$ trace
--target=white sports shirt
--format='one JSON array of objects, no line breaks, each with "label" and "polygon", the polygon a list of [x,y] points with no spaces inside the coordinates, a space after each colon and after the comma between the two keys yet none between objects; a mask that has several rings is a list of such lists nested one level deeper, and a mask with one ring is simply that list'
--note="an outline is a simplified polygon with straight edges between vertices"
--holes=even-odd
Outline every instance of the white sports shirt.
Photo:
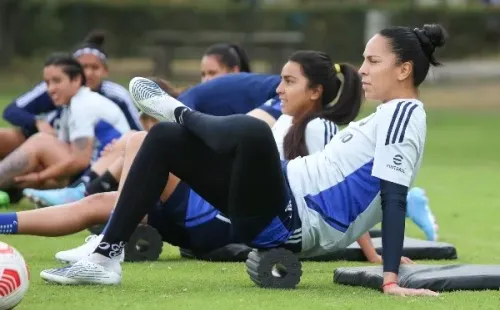
[{"label": "white sports shirt", "polygon": [[[307,124],[305,132],[305,140],[309,155],[323,150],[324,148],[338,131],[338,128],[336,124],[327,120],[319,118],[315,118]],[[282,114],[275,123],[272,129],[275,141],[277,145],[280,155],[280,159],[284,161],[284,150],[283,148],[284,138],[292,125],[293,116]]]},{"label": "white sports shirt", "polygon": [[309,257],[323,254],[347,247],[355,241],[363,234],[382,220],[382,212],[380,194],[380,179],[410,187],[414,180],[421,164],[426,136],[426,115],[422,102],[414,99],[396,99],[380,105],[374,113],[356,122],[352,122],[332,139],[321,152],[291,160],[287,167],[288,178],[297,206],[302,223],[302,250],[301,257]]},{"label": "white sports shirt", "polygon": [[130,126],[124,114],[121,110],[114,102],[98,93],[92,91],[87,87],[82,87],[72,98],[69,105],[65,106],[61,114],[60,127],[58,134],[58,138],[63,141],[70,143],[79,138],[94,138],[94,146],[92,162],[96,160],[104,147],[114,139],[118,139],[123,134],[130,130]]}]

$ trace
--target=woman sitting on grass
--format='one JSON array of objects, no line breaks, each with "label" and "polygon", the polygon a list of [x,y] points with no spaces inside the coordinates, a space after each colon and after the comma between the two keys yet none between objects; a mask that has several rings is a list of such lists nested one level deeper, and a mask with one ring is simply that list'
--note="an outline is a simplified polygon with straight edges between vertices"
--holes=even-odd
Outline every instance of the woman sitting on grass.
[{"label": "woman sitting on grass", "polygon": [[83,66],[69,54],[53,54],[45,63],[43,73],[48,92],[55,105],[62,108],[58,136],[43,132],[36,133],[26,140],[22,145],[0,162],[0,188],[7,189],[14,187],[20,188],[31,187],[59,187],[68,184],[70,178],[86,169],[96,159],[103,148],[114,139],[118,139],[123,134],[131,130],[125,116],[115,103],[103,96],[90,90],[86,85],[86,79]]},{"label": "woman sitting on grass", "polygon": [[[361,81],[359,75],[348,65],[333,65],[325,54],[313,52],[298,52],[291,57],[291,64],[284,67],[282,80],[276,91],[283,102],[283,114],[273,127],[274,138],[278,147],[281,159],[285,160],[320,152],[338,131],[337,123],[343,126],[353,120],[358,114],[361,104]],[[183,182],[171,174],[156,206],[143,220],[160,232],[165,242],[199,252],[207,252],[227,245],[232,242],[230,221],[193,191]],[[105,194],[93,195],[74,203],[51,208],[0,215],[0,224],[14,228],[7,233],[29,234],[47,236],[59,236],[74,233],[95,224],[106,221],[121,190],[121,185],[119,191]],[[57,253],[56,258],[62,261],[73,263],[92,253],[104,235],[87,238],[87,243],[74,249]],[[129,139],[125,153],[125,164],[122,173],[125,178],[146,133],[138,133]],[[381,262],[380,257],[375,251],[370,241],[369,234],[358,240],[370,262]],[[324,75],[315,75],[313,71],[324,71]],[[301,72],[301,66],[305,66],[308,70]],[[343,83],[338,79],[339,75],[343,76]],[[319,93],[309,90],[319,88]]]},{"label": "woman sitting on grass", "polygon": [[[163,80],[159,81],[169,94],[185,102],[192,108],[213,115],[227,115],[250,112],[250,115],[258,117],[272,125],[281,114],[279,103],[275,91],[280,79],[278,75],[255,74],[250,72],[250,65],[246,52],[237,45],[220,43],[207,48],[201,61],[202,78],[201,83],[184,91],[174,88],[168,81]],[[123,158],[122,154],[129,135],[125,135],[107,147],[99,160],[94,163],[90,169],[70,186],[60,189],[40,190],[33,188],[28,188],[22,192],[38,207],[45,207],[73,202],[95,193],[116,190],[120,179],[120,173],[123,163]],[[141,119],[146,130],[158,120],[142,112]]]},{"label": "woman sitting on grass", "polygon": [[[190,109],[177,100],[164,94],[154,83],[140,78],[131,80],[130,89],[136,102],[145,111],[150,111],[164,121],[154,126],[145,139],[130,169],[108,227],[100,243],[92,254],[69,267],[42,271],[41,276],[46,281],[69,284],[117,284],[121,282],[121,268],[119,258],[126,243],[138,224],[153,207],[172,174],[180,178],[205,200],[230,218],[235,239],[257,249],[283,247],[302,257],[309,257],[345,248],[378,223],[382,222],[384,293],[395,295],[439,295],[431,290],[402,288],[398,284],[398,275],[403,245],[408,188],[413,182],[422,162],[426,136],[426,114],[422,103],[418,98],[418,87],[424,80],[431,65],[439,65],[433,55],[436,48],[444,45],[444,31],[439,25],[426,25],[421,29],[411,29],[407,27],[391,27],[382,30],[370,39],[364,51],[364,62],[360,69],[365,97],[382,102],[372,115],[350,124],[330,141],[323,151],[282,162],[272,132],[264,122],[245,115],[218,117],[204,114]],[[313,85],[307,94],[326,100],[325,93],[333,89]],[[290,85],[298,81],[283,75],[283,80]],[[332,70],[321,78],[326,79],[336,74]],[[312,71],[314,75],[320,76],[320,72]]]}]

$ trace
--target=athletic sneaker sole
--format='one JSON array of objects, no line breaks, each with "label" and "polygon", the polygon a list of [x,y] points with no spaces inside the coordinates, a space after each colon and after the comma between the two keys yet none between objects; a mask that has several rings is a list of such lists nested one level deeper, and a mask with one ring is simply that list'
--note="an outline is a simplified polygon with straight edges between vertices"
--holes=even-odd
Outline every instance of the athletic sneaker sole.
[{"label": "athletic sneaker sole", "polygon": [[94,280],[90,278],[84,280],[80,279],[75,279],[57,275],[49,273],[42,271],[39,276],[45,281],[52,284],[67,285],[119,285],[121,282],[121,278],[113,277],[108,278],[104,279],[96,279]]}]

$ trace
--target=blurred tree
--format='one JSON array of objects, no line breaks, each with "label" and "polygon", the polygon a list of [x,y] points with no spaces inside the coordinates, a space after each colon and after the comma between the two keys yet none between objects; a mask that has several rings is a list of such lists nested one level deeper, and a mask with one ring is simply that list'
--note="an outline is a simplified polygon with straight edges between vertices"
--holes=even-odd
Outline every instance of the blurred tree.
[{"label": "blurred tree", "polygon": [[0,68],[9,65],[11,61],[13,55],[13,51],[15,34],[15,27],[13,26],[13,22],[15,18],[16,12],[20,5],[23,0],[0,0]]}]

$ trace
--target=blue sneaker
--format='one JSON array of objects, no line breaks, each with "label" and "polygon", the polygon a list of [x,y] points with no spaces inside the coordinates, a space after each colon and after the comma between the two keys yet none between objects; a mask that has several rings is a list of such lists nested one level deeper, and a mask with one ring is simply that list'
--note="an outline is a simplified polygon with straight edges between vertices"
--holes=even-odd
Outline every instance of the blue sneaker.
[{"label": "blue sneaker", "polygon": [[39,208],[47,207],[69,203],[77,201],[83,199],[85,196],[85,186],[83,183],[75,187],[68,187],[60,189],[43,190],[29,189],[24,189],[23,192],[24,196],[30,200]]},{"label": "blue sneaker", "polygon": [[425,233],[427,240],[433,241],[437,241],[438,237],[437,231],[438,227],[435,217],[432,212],[429,206],[429,202],[428,198],[425,194],[425,192],[422,188],[414,187],[408,192],[407,199],[407,216]]}]

